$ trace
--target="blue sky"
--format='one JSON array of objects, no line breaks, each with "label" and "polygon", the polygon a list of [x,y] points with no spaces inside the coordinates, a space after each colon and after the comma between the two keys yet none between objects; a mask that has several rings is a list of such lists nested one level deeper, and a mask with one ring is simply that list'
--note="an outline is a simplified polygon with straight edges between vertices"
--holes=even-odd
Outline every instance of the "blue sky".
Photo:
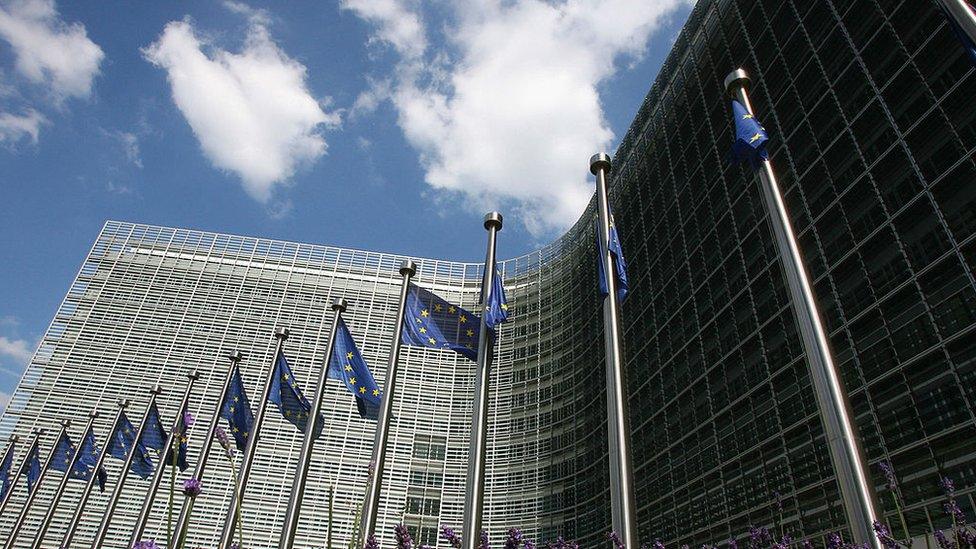
[{"label": "blue sky", "polygon": [[0,253],[0,405],[4,404],[95,236],[106,218],[462,260],[480,260],[484,247],[483,212],[498,208],[507,218],[498,246],[501,258],[522,254],[557,236],[576,219],[592,190],[586,163],[593,151],[612,150],[625,132],[691,7],[691,0],[489,0],[448,2],[413,0],[292,1],[287,3],[155,2],[0,0]]}]

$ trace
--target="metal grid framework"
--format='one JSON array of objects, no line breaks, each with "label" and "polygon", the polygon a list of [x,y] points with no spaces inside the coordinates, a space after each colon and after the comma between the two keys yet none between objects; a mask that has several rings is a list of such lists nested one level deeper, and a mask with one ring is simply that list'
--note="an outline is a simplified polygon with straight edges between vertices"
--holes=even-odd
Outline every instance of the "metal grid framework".
[{"label": "metal grid framework", "polygon": [[[933,5],[907,0],[703,0],[698,3],[616,154],[611,195],[633,286],[623,317],[641,537],[691,545],[721,541],[754,525],[773,525],[772,491],[784,495],[782,522],[797,538],[842,529],[844,519],[810,383],[758,188],[751,174],[724,162],[732,128],[721,79],[739,65],[754,75],[753,104],[772,137],[770,147],[871,463],[889,459],[900,473],[913,534],[945,526],[935,479],[940,472],[955,478],[965,512],[973,513],[976,376],[976,110],[976,75]],[[86,260],[0,422],[0,436],[71,417],[80,421],[94,404],[108,411],[117,396],[136,396],[138,414],[154,381],[169,388],[161,403],[165,415],[173,414],[187,369],[203,372],[193,409],[202,419],[211,415],[226,362],[220,354],[237,347],[245,353],[244,376],[253,395],[270,363],[275,326],[293,329],[286,350],[305,389],[324,353],[329,297],[345,297],[353,303],[345,317],[381,383],[395,305],[399,256],[109,221]],[[602,330],[595,280],[592,205],[566,236],[541,250],[502,263],[514,320],[501,329],[493,376],[486,523],[497,539],[508,526],[520,525],[535,539],[564,535],[594,546],[609,527]],[[435,542],[437,525],[461,522],[473,362],[439,352],[405,348],[380,521],[383,544],[391,545],[390,525],[402,518],[426,544]],[[345,544],[365,485],[373,425],[355,417],[351,397],[330,383],[326,435],[316,451],[297,544],[320,547],[324,541],[327,486],[336,486],[336,544]],[[299,433],[272,412],[243,510],[251,547],[275,543],[299,442]],[[420,259],[417,282],[468,308],[477,300],[480,265]],[[229,474],[224,466],[210,471],[192,528],[192,544],[212,545],[228,500]],[[115,522],[112,544],[120,548],[139,501],[140,482],[132,479]],[[96,496],[80,539],[89,539],[104,501]],[[894,511],[880,476],[873,470],[884,512]],[[160,498],[148,530],[158,536],[164,521]],[[52,537],[62,531],[67,512],[56,515]],[[55,483],[47,483],[37,508],[42,509]],[[101,441],[108,428],[106,414],[97,426]]]}]

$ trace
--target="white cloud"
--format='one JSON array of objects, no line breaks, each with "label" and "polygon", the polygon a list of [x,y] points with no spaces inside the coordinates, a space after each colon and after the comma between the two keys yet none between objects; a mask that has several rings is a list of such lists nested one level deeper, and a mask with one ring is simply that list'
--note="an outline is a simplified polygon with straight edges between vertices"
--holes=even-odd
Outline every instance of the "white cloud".
[{"label": "white cloud", "polygon": [[547,3],[540,0],[476,1],[441,4],[452,9],[444,33],[445,47],[432,48],[417,12],[422,7],[402,1],[345,0],[343,6],[375,26],[374,40],[385,41],[399,54],[396,80],[386,89],[386,82],[374,83],[358,100],[353,112],[369,111],[386,96],[398,111],[398,122],[408,141],[418,151],[428,185],[460,197],[473,209],[512,207],[530,231],[540,236],[564,229],[576,220],[593,193],[587,162],[592,153],[608,150],[615,138],[604,116],[597,87],[616,73],[615,59],[641,57],[651,36],[660,26],[666,16],[688,0],[565,0]]},{"label": "white cloud", "polygon": [[32,353],[28,346],[28,341],[20,339],[11,339],[4,336],[0,336],[0,356],[6,356],[11,358],[22,365],[26,365],[30,359]]},{"label": "white cloud", "polygon": [[35,110],[30,109],[24,114],[20,115],[4,112],[0,112],[0,144],[6,143],[10,144],[18,142],[23,138],[28,137],[32,143],[37,143],[41,126],[47,122],[46,118]]},{"label": "white cloud", "polygon": [[100,47],[88,38],[85,27],[79,23],[68,24],[61,19],[52,0],[16,0],[0,7],[0,37],[12,46],[17,71],[31,82],[46,86],[58,103],[69,97],[87,98],[91,95],[93,80],[99,72],[99,67],[104,55]]},{"label": "white cloud", "polygon": [[327,144],[321,133],[322,128],[339,125],[339,114],[323,110],[323,105],[310,94],[306,84],[306,68],[283,52],[272,39],[262,19],[251,17],[242,51],[235,53],[221,49],[198,37],[190,20],[176,21],[167,24],[158,40],[143,51],[144,57],[153,64],[166,70],[175,103],[193,130],[206,157],[217,167],[239,175],[246,191],[259,202],[268,203],[276,186],[285,183],[301,166],[314,162],[326,152]]}]

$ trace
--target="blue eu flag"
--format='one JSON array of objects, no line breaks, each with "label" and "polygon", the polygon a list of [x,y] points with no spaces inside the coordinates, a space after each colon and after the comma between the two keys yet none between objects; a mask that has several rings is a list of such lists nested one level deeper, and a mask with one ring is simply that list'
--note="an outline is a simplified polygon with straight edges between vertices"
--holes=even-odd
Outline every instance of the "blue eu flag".
[{"label": "blue eu flag", "polygon": [[56,471],[67,472],[71,466],[75,453],[75,447],[67,432],[62,432],[57,440],[52,454],[50,467]]},{"label": "blue eu flag", "polygon": [[[177,465],[182,472],[190,467],[187,460],[188,440],[188,427],[186,424],[186,410],[184,409],[180,414],[174,429],[175,442],[177,443],[177,450],[176,461]],[[172,466],[173,460],[172,449],[167,449],[164,464]]]},{"label": "blue eu flag", "polygon": [[731,154],[733,161],[737,163],[748,162],[754,170],[760,166],[761,162],[768,159],[768,154],[765,147],[768,140],[768,137],[764,129],[739,101],[733,100],[732,107],[735,129],[735,139],[732,146]]},{"label": "blue eu flag", "polygon": [[[940,7],[951,29],[961,43],[965,51],[969,57],[973,65],[976,66],[976,43],[974,43],[951,15],[946,11],[945,7],[940,5]],[[972,10],[970,6],[966,5],[965,8]]]},{"label": "blue eu flag", "polygon": [[[307,422],[311,409],[311,405],[300,389],[283,352],[279,352],[275,364],[269,400],[275,404],[286,419],[304,433],[307,426]],[[312,437],[314,441],[320,436],[324,426],[324,419],[320,414],[316,422]]]},{"label": "blue eu flag", "polygon": [[0,463],[0,480],[2,480],[2,485],[0,485],[0,499],[4,498],[10,488],[11,476],[15,446],[15,444],[12,440],[2,463]]},{"label": "blue eu flag", "polygon": [[408,292],[401,340],[404,344],[429,348],[452,350],[472,360],[477,360],[477,349],[480,330],[480,319],[465,309],[449,303],[431,292],[417,286],[411,285]]},{"label": "blue eu flag", "polygon": [[141,436],[141,441],[144,446],[156,450],[159,454],[164,450],[168,436],[163,425],[161,417],[155,402],[153,402],[150,407],[146,420],[146,425]]},{"label": "blue eu flag", "polygon": [[130,451],[134,451],[135,453],[130,469],[141,478],[146,479],[151,475],[153,468],[152,462],[147,449],[142,441],[136,442],[136,430],[123,411],[122,411],[107,444],[106,452],[111,456],[122,461],[126,460]]},{"label": "blue eu flag", "polygon": [[220,416],[228,421],[233,436],[238,450],[244,451],[248,437],[252,429],[254,418],[243,383],[239,368],[235,365],[230,381],[230,385],[220,411]]},{"label": "blue eu flag", "polygon": [[[72,470],[72,477],[86,481],[97,464],[100,452],[96,442],[93,429],[89,429],[84,438],[78,450],[79,454]],[[100,491],[104,492],[105,486],[107,479],[107,473],[104,467],[100,467],[96,473]]]},{"label": "blue eu flag", "polygon": [[[623,254],[618,233],[612,213],[610,213],[610,219],[609,240],[607,243],[607,247],[612,255],[614,262],[614,268],[616,276],[617,292],[618,299],[622,304],[629,292],[629,285],[625,260]],[[607,268],[604,262],[603,246],[599,246],[599,229],[598,231],[598,244],[597,248],[598,262],[598,281],[601,296],[606,297],[609,292],[607,284]]]},{"label": "blue eu flag", "polygon": [[381,400],[381,392],[372,375],[368,366],[357,347],[343,319],[339,317],[333,352],[329,362],[329,377],[340,380],[355,397],[358,411],[363,419],[377,419],[379,407]]},{"label": "blue eu flag", "polygon": [[25,475],[28,486],[28,493],[32,493],[40,477],[41,469],[38,447],[38,444],[33,444],[29,451],[28,455],[23,463],[21,471]]},{"label": "blue eu flag", "polygon": [[489,292],[484,311],[486,326],[493,330],[500,324],[505,322],[508,317],[508,307],[503,285],[504,283],[500,272],[496,269],[491,288],[489,288]]}]

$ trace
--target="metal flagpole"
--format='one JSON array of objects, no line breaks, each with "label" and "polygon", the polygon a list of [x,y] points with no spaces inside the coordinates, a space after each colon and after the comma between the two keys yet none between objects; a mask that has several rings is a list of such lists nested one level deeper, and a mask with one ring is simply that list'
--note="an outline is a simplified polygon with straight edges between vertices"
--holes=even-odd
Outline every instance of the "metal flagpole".
[{"label": "metal flagpole", "polygon": [[374,532],[376,524],[388,436],[397,376],[398,360],[401,344],[401,333],[403,329],[403,318],[410,281],[416,272],[416,264],[410,259],[402,261],[399,271],[402,277],[402,283],[399,304],[387,367],[386,384],[381,403],[375,435],[372,462],[374,466],[373,482],[369,484],[363,508],[364,510],[360,531],[364,539]]},{"label": "metal flagpole", "polygon": [[[70,479],[74,467],[79,459],[83,442],[88,433],[92,428],[95,420],[99,414],[97,410],[92,410],[89,414],[89,420],[87,425],[83,432],[81,442],[75,444],[73,454],[70,459],[63,477],[42,521],[39,529],[35,537],[32,547],[34,549],[40,549],[44,538],[49,528],[55,512]],[[90,476],[95,476],[97,472],[93,470]]]},{"label": "metal flagpole", "polygon": [[178,410],[178,414],[168,435],[163,451],[159,457],[160,466],[155,470],[149,489],[147,493],[139,516],[133,529],[129,544],[130,547],[140,540],[144,532],[155,498],[164,475],[167,455],[171,451],[176,454],[173,449],[178,429],[182,424],[182,415],[186,412],[190,396],[194,383],[199,377],[199,372],[195,370],[187,374],[188,380],[185,392]]},{"label": "metal flagpole", "polygon": [[220,543],[217,548],[225,549],[229,548],[233,541],[235,525],[235,519],[243,497],[256,452],[260,429],[267,409],[267,403],[271,390],[277,357],[282,352],[283,344],[289,335],[289,330],[284,328],[277,328],[274,335],[277,340],[276,350],[266,377],[265,383],[255,415],[252,430],[248,437],[239,471],[237,493],[233,494],[227,512]]},{"label": "metal flagpole", "polygon": [[[870,477],[867,471],[841,378],[832,356],[815,297],[786,207],[770,161],[762,161],[759,173],[764,198],[775,237],[779,254],[791,295],[794,313],[802,339],[832,458],[836,477],[840,488],[849,525],[856,542],[878,548],[882,547],[873,531],[873,523],[878,517]],[[726,76],[724,88],[750,112],[754,113],[747,93],[750,81],[746,72],[740,68]]]},{"label": "metal flagpole", "polygon": [[[7,508],[7,504],[10,500],[20,478],[24,473],[24,467],[27,463],[27,459],[33,454],[34,450],[37,446],[42,434],[44,434],[44,429],[33,429],[34,438],[31,441],[31,445],[27,448],[27,452],[24,456],[24,460],[17,469],[17,473],[14,474],[14,479],[10,483],[10,488],[3,497],[3,501],[0,501],[0,515],[2,515],[5,508]],[[10,439],[12,440],[18,435],[11,435]]]},{"label": "metal flagpole", "polygon": [[497,233],[502,229],[503,217],[499,212],[490,212],[484,216],[484,226],[488,233],[487,247],[479,308],[482,312],[481,317],[473,400],[472,424],[469,443],[468,464],[463,521],[463,549],[478,549],[482,527],[482,513],[483,509],[489,397],[489,376],[493,353],[493,341],[485,320],[484,307],[493,284]]},{"label": "metal flagpole", "polygon": [[279,549],[292,549],[299,519],[301,503],[305,488],[314,443],[313,436],[316,422],[322,408],[322,404],[331,358],[334,352],[335,340],[341,314],[346,310],[348,304],[346,300],[341,298],[335,298],[331,307],[335,312],[329,342],[318,378],[315,392],[311,405],[303,439],[299,460],[293,482],[289,502],[278,545]]},{"label": "metal flagpole", "polygon": [[[215,438],[215,434],[220,422],[220,412],[227,395],[234,370],[237,368],[243,357],[240,351],[234,350],[227,355],[231,363],[227,371],[220,395],[218,399],[208,432],[203,442],[194,472],[193,477],[202,481],[204,475],[208,457]],[[175,540],[177,548],[186,535],[195,498],[186,494],[172,539]]]},{"label": "metal flagpole", "polygon": [[[0,516],[5,507],[20,478],[23,467],[19,467],[8,485],[8,489],[0,503]],[[9,443],[2,459],[0,457],[0,463],[6,461],[8,455],[14,452],[15,446],[19,439],[19,435],[12,434],[9,438]],[[32,446],[36,444],[37,438],[36,434]]]},{"label": "metal flagpole", "polygon": [[[86,505],[97,477],[98,471],[102,468],[107,455],[108,439],[102,448],[99,456],[92,473],[87,481],[66,532],[60,545],[61,549],[65,549],[69,547],[78,528]],[[113,431],[123,412],[130,404],[130,399],[120,399],[118,402],[118,410],[112,425]]]},{"label": "metal flagpole", "polygon": [[13,547],[17,534],[21,532],[30,509],[31,504],[39,493],[41,485],[54,458],[57,440],[66,433],[70,424],[70,420],[63,420],[61,424],[61,428],[49,455],[41,469],[33,490],[30,492],[12,529],[9,537],[5,544],[5,549],[10,549]]},{"label": "metal flagpole", "polygon": [[605,271],[607,294],[603,301],[606,382],[607,386],[607,414],[612,528],[620,537],[625,547],[639,547],[630,440],[631,441],[626,376],[623,364],[623,354],[616,264],[609,248],[611,222],[609,209],[607,176],[611,168],[611,162],[608,154],[600,153],[590,157],[590,171],[595,176],[600,240],[598,252],[602,258],[601,264]]},{"label": "metal flagpole", "polygon": [[968,4],[967,0],[938,0],[952,18],[973,43],[976,43],[976,11]]},{"label": "metal flagpole", "polygon": [[150,398],[135,436],[133,446],[127,454],[126,459],[118,480],[110,497],[102,520],[91,547],[93,549],[100,549],[103,545],[108,533],[111,522],[128,474],[141,440],[141,436],[146,427],[150,411],[158,395],[162,393],[162,388],[157,384],[150,391]]}]

